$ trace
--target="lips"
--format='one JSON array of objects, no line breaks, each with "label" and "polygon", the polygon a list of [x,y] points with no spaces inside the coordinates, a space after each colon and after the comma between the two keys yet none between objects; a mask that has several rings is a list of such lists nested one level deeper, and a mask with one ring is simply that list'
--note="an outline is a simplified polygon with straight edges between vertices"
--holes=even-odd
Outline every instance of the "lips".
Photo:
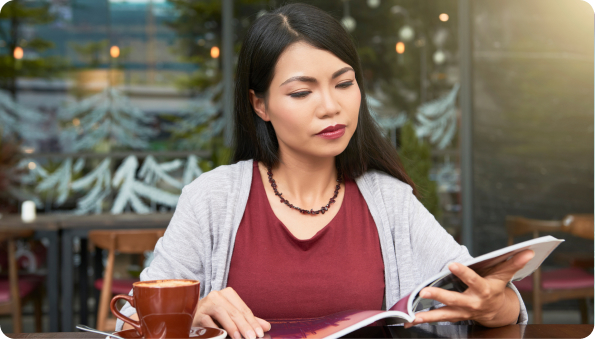
[{"label": "lips", "polygon": [[325,139],[337,139],[341,137],[345,134],[345,125],[339,124],[336,125],[327,127],[316,135],[316,136],[321,137]]},{"label": "lips", "polygon": [[336,124],[338,125],[330,126],[328,127],[316,134],[319,135],[324,134],[337,131],[337,130],[344,129],[346,126],[342,124]]}]

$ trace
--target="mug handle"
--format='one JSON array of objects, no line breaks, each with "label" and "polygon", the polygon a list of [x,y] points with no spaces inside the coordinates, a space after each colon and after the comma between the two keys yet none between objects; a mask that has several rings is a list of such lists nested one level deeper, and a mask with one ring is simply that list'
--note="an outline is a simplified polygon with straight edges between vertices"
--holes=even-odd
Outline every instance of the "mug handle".
[{"label": "mug handle", "polygon": [[118,318],[126,323],[131,324],[141,337],[144,337],[141,327],[140,322],[127,317],[120,313],[116,306],[117,299],[123,299],[129,302],[132,307],[135,307],[134,298],[133,296],[120,294],[113,297],[110,304],[110,308],[113,314]]}]

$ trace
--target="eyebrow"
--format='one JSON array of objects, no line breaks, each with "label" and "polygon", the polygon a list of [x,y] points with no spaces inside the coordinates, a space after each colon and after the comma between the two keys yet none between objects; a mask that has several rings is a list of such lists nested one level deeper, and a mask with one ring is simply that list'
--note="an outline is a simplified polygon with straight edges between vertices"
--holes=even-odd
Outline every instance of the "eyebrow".
[{"label": "eyebrow", "polygon": [[[288,83],[293,81],[297,81],[315,83],[317,82],[316,78],[308,76],[293,76],[295,77],[291,77],[282,83],[279,87],[280,87]],[[342,68],[337,71],[333,73],[331,79],[334,79],[345,73],[349,71],[354,71],[352,67],[347,66],[347,67]]]}]

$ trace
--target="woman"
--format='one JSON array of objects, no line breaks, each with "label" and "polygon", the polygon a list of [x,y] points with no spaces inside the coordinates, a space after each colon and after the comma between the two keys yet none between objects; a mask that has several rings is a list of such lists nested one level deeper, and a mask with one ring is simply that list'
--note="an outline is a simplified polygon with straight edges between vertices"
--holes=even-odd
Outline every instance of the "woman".
[{"label": "woman", "polygon": [[[443,229],[417,199],[415,186],[403,169],[395,150],[381,135],[367,108],[360,63],[353,42],[339,23],[325,12],[306,4],[290,4],[258,18],[246,36],[239,56],[236,79],[234,165],[220,167],[202,175],[183,189],[177,209],[163,238],[156,244],[154,261],[141,274],[141,280],[187,278],[201,280],[201,297],[193,325],[221,326],[234,338],[260,338],[271,326],[265,319],[314,317],[350,309],[388,309],[422,281],[448,267],[470,287],[462,294],[435,288],[424,288],[421,296],[446,304],[441,308],[418,313],[414,324],[425,322],[473,320],[489,327],[527,321],[526,311],[519,294],[507,281],[533,256],[532,252],[523,252],[482,279],[463,265],[453,264],[470,258],[466,248],[457,244]],[[127,304],[121,313],[129,315],[135,312]]]}]

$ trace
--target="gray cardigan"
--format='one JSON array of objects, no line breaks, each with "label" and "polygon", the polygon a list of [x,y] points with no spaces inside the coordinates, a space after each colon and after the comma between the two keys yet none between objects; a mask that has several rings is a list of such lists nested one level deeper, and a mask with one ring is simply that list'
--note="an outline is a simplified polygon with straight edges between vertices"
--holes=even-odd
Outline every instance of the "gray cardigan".
[{"label": "gray cardigan", "polygon": [[[226,286],[236,233],[244,213],[250,190],[254,163],[250,160],[231,165],[219,167],[201,175],[191,183],[184,187],[174,214],[164,235],[156,244],[153,262],[141,272],[141,280],[182,278],[199,280],[201,298],[212,291],[224,289]],[[466,248],[458,244],[443,228],[412,193],[412,187],[380,171],[370,171],[355,180],[367,204],[378,230],[385,270],[385,305],[390,309],[400,298],[405,296],[419,284],[444,269],[449,263],[466,261],[471,258]],[[521,307],[520,323],[527,323],[527,311],[518,291],[509,284],[518,295]],[[135,313],[135,309],[126,304],[121,311],[126,316]],[[123,324],[119,319],[116,328],[120,330]]]}]

